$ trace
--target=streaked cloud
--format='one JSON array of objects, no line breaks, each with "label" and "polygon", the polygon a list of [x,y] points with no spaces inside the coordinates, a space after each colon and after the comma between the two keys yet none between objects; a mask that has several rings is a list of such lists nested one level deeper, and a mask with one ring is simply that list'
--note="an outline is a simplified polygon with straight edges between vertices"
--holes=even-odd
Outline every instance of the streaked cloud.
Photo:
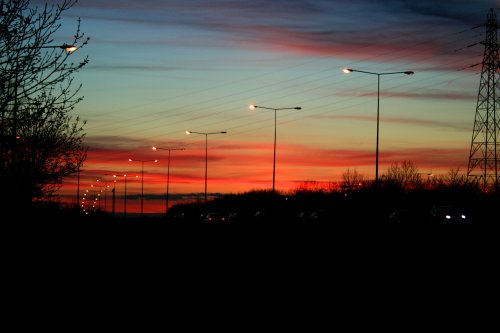
[{"label": "streaked cloud", "polygon": [[[471,127],[470,124],[466,124],[450,121],[442,121],[438,120],[417,118],[413,118],[391,117],[384,116],[379,119],[385,123],[393,123],[400,124],[421,126],[428,127],[449,128],[461,131],[471,131]],[[311,116],[312,118],[321,119],[332,119],[352,121],[367,121],[372,122],[376,121],[376,116],[352,115],[319,115],[317,116]]]},{"label": "streaked cloud", "polygon": [[[456,93],[447,91],[435,92],[415,92],[417,93],[409,92],[386,92],[380,91],[380,97],[402,98],[413,99],[424,99],[447,100],[460,100],[469,101],[477,99],[477,94],[470,94]],[[342,96],[354,96],[373,97],[377,97],[377,91],[373,92],[364,92],[360,95],[359,93],[349,92],[345,92],[337,93],[337,95]]]},{"label": "streaked cloud", "polygon": [[[165,30],[165,41],[148,35],[141,42],[153,45],[173,43],[179,47],[181,42],[190,47],[243,47],[280,52],[336,57],[362,61],[366,54],[379,54],[379,61],[391,60],[396,53],[399,58],[414,62],[424,59],[440,61],[438,55],[451,52],[446,45],[435,43],[436,34],[443,35],[448,34],[452,40],[460,33],[483,23],[486,10],[499,4],[492,0],[464,1],[448,1],[444,3],[426,0],[415,3],[394,0],[381,3],[370,1],[251,1],[222,0],[218,1],[112,1],[80,1],[76,7],[85,13],[83,20],[96,20],[109,23],[114,21],[126,24],[153,26]],[[174,29],[182,29],[183,39],[172,40],[168,32]],[[123,43],[125,39],[118,37],[105,43]],[[214,38],[198,38],[198,36],[211,36]],[[138,42],[131,38],[130,43]]]}]

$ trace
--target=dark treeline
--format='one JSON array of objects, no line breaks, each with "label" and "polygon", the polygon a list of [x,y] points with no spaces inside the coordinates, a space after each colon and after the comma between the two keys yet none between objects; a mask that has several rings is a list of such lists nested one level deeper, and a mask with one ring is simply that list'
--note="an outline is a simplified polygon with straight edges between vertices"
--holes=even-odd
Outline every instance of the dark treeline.
[{"label": "dark treeline", "polygon": [[273,193],[269,190],[253,191],[237,194],[227,194],[219,198],[210,200],[206,203],[198,202],[177,204],[171,207],[166,216],[156,217],[145,216],[141,218],[130,215],[125,219],[100,210],[85,214],[76,207],[65,209],[56,204],[39,205],[23,219],[36,224],[56,223],[66,225],[82,224],[87,225],[99,224],[114,225],[178,225],[183,226],[210,225],[281,226],[304,225],[361,226],[404,223],[418,225],[451,223],[493,225],[497,218],[497,212],[500,205],[500,195],[496,193],[485,193],[467,184],[440,186],[432,189],[425,186],[403,188],[382,180],[377,187],[373,182],[357,188],[341,187],[329,189],[298,189],[289,193],[279,192]]},{"label": "dark treeline", "polygon": [[497,212],[500,205],[500,193],[492,189],[486,191],[457,170],[453,168],[447,175],[436,176],[431,173],[421,173],[410,160],[400,163],[393,163],[378,181],[367,180],[355,170],[348,170],[342,174],[342,182],[325,184],[312,181],[305,182],[295,190],[287,191],[256,190],[235,194],[228,194],[203,202],[190,202],[173,205],[165,215],[150,216],[146,214],[139,218],[137,214],[121,215],[114,215],[99,209],[89,211],[77,206],[62,206],[57,201],[47,202],[34,202],[32,208],[16,212],[17,220],[27,221],[32,224],[39,225],[54,223],[66,226],[82,223],[86,225],[98,224],[119,225],[178,225],[182,226],[199,225],[265,225],[269,226],[306,225],[360,225],[365,226],[387,224],[474,224],[493,225],[498,219]]},{"label": "dark treeline", "polygon": [[[451,169],[447,175],[436,176],[431,173],[421,173],[412,161],[404,161],[400,163],[393,163],[381,177],[378,182],[368,181],[355,170],[348,170],[341,175],[343,180],[339,185],[321,186],[315,182],[307,182],[297,189],[288,193],[281,192],[273,193],[269,191],[252,191],[247,193],[226,195],[203,204],[183,204],[172,207],[166,218],[168,222],[179,223],[206,223],[275,224],[279,225],[298,224],[368,225],[402,223],[420,224],[433,223],[477,223],[487,224],[495,222],[500,199],[499,193],[493,190],[485,191],[477,183],[469,179],[457,169]],[[218,213],[225,221],[214,221],[206,218],[208,213]]]},{"label": "dark treeline", "polygon": [[[303,190],[290,194],[279,193],[275,195],[268,191],[229,195],[216,199],[205,204],[180,204],[171,208],[167,217],[167,222],[178,223],[224,223],[275,224],[279,225],[296,224],[317,224],[368,225],[399,223],[444,223],[448,222],[489,224],[494,222],[496,212],[500,206],[500,195],[477,192],[469,189],[445,189],[435,190],[421,189],[409,191],[390,189],[361,188],[353,191],[315,191]],[[221,213],[226,221],[207,221],[205,216],[210,213]],[[442,212],[443,216],[438,215],[437,209],[450,209],[460,215],[459,217],[451,216],[449,221],[445,220],[447,212]],[[465,218],[461,219],[462,214]]]}]

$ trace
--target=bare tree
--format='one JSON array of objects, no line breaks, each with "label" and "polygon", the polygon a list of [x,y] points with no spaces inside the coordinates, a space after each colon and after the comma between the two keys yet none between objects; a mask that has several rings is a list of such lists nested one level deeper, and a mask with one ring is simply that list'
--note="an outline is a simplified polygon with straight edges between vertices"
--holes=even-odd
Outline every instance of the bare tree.
[{"label": "bare tree", "polygon": [[25,205],[37,199],[46,198],[55,193],[60,186],[62,178],[76,173],[85,159],[87,151],[83,144],[85,122],[70,114],[83,97],[77,96],[81,86],[74,87],[72,76],[89,62],[86,57],[76,63],[69,61],[74,54],[68,51],[67,46],[74,45],[80,49],[88,43],[88,39],[80,31],[80,20],[78,20],[73,40],[60,44],[55,43],[53,36],[61,26],[62,14],[76,4],[77,0],[63,0],[57,5],[30,6],[30,0],[0,0],[0,103],[1,119],[0,152],[1,156],[0,181],[4,187],[0,199],[3,204],[18,203]]},{"label": "bare tree", "polygon": [[342,188],[349,190],[351,190],[358,189],[361,185],[364,179],[364,177],[362,174],[358,173],[356,169],[350,170],[352,169],[347,169],[342,175]]},{"label": "bare tree", "polygon": [[459,168],[453,168],[449,170],[449,171],[446,178],[446,182],[448,186],[454,188],[459,187],[463,187],[467,182],[467,177],[465,174],[461,173]]},{"label": "bare tree", "polygon": [[386,172],[382,177],[384,185],[389,186],[394,186],[401,189],[414,189],[420,182],[420,177],[418,169],[412,161],[404,161],[400,163],[396,162],[392,163]]}]

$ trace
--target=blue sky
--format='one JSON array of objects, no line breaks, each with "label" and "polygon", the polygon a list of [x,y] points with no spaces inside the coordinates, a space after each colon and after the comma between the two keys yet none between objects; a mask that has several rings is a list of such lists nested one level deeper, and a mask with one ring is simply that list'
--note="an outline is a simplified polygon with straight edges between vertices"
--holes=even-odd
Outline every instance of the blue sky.
[{"label": "blue sky", "polygon": [[[85,185],[107,174],[138,174],[141,165],[128,162],[128,158],[147,160],[158,158],[158,164],[146,164],[146,192],[153,197],[165,192],[166,153],[152,150],[152,146],[186,148],[172,155],[171,191],[178,194],[202,192],[205,166],[205,136],[185,135],[186,130],[204,132],[227,131],[225,135],[209,136],[209,191],[226,193],[270,188],[273,162],[274,113],[260,109],[250,111],[247,106],[252,103],[273,108],[301,106],[302,110],[277,111],[277,143],[276,182],[278,189],[293,189],[306,181],[337,182],[347,169],[355,169],[369,179],[374,177],[377,93],[377,76],[360,73],[343,74],[344,67],[379,73],[412,70],[416,75],[389,75],[380,77],[380,173],[392,163],[411,159],[421,171],[445,174],[453,167],[466,172],[480,77],[481,66],[471,66],[482,62],[486,15],[492,7],[498,9],[499,1],[174,1],[80,0],[65,14],[56,41],[70,40],[80,17],[82,30],[90,39],[89,44],[74,54],[75,59],[88,56],[90,62],[74,79],[82,85],[83,100],[74,112],[86,120],[86,142],[91,150],[81,176]],[[74,178],[66,180],[63,189],[73,194],[75,182]],[[132,193],[138,192],[136,185],[130,185]]]}]

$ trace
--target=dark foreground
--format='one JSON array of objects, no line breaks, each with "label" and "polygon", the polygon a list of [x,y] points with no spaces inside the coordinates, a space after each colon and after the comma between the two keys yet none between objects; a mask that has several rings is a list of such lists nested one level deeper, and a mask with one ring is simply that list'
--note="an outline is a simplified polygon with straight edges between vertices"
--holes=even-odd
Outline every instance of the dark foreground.
[{"label": "dark foreground", "polygon": [[126,218],[103,212],[95,212],[91,214],[84,214],[80,212],[55,210],[37,210],[28,213],[4,217],[2,222],[4,226],[32,227],[36,228],[47,227],[76,228],[88,226],[131,227],[154,227],[158,228],[167,227],[194,227],[229,226],[249,228],[255,227],[270,228],[274,227],[283,228],[317,226],[321,227],[346,228],[393,226],[407,226],[416,227],[450,225],[479,226],[494,226],[500,223],[497,207],[464,207],[448,205],[432,205],[424,208],[406,207],[396,207],[382,210],[371,207],[349,207],[349,209],[340,209],[325,207],[314,209],[291,209],[290,207],[270,208],[246,211],[226,210],[221,207],[188,206],[171,210],[167,216],[149,216],[145,213],[143,217],[131,214]]},{"label": "dark foreground", "polygon": [[[120,267],[136,267],[129,273],[137,274],[152,267],[176,276],[186,269],[205,267],[195,278],[206,279],[205,269],[212,269],[215,262],[223,263],[224,269],[229,270],[236,265],[245,266],[252,262],[254,273],[264,274],[258,278],[264,278],[268,269],[276,270],[285,261],[292,265],[297,263],[335,269],[339,261],[348,262],[349,267],[368,264],[372,266],[389,258],[396,269],[401,263],[416,262],[427,265],[433,261],[446,266],[451,257],[460,260],[481,260],[498,251],[493,249],[498,243],[498,207],[489,205],[467,207],[466,220],[456,215],[431,215],[431,206],[421,210],[413,207],[378,209],[374,206],[339,208],[324,206],[310,211],[297,205],[283,206],[276,209],[233,209],[241,206],[220,206],[186,205],[172,209],[166,217],[115,217],[102,213],[83,215],[73,211],[43,211],[2,219],[1,241],[7,251],[6,255],[20,265],[36,262],[38,266],[56,260],[58,269],[63,269],[69,265],[91,267],[106,271],[120,263]],[[171,268],[174,262],[181,265],[182,270]]]},{"label": "dark foreground", "polygon": [[[39,234],[52,239],[90,238],[99,237],[110,240],[118,240],[123,237],[134,243],[149,241],[159,243],[168,241],[177,242],[174,235],[187,236],[199,236],[202,241],[224,237],[225,231],[257,238],[268,235],[272,238],[283,239],[287,235],[295,239],[300,239],[307,235],[319,237],[328,242],[333,240],[342,241],[341,235],[344,231],[351,235],[364,235],[369,239],[386,238],[391,231],[407,230],[411,233],[423,235],[459,230],[464,233],[477,230],[483,235],[494,235],[500,220],[499,212],[500,200],[498,195],[484,195],[469,191],[423,192],[357,192],[349,193],[298,193],[293,196],[272,196],[268,193],[249,193],[242,195],[230,195],[203,204],[197,203],[182,204],[171,207],[166,216],[147,216],[139,217],[130,213],[124,219],[123,214],[97,211],[86,214],[76,209],[63,210],[55,206],[39,206],[13,214],[6,214],[2,219],[2,228],[10,229],[19,234],[29,234],[37,238]],[[4,236],[9,237],[10,232],[3,232]]]}]

